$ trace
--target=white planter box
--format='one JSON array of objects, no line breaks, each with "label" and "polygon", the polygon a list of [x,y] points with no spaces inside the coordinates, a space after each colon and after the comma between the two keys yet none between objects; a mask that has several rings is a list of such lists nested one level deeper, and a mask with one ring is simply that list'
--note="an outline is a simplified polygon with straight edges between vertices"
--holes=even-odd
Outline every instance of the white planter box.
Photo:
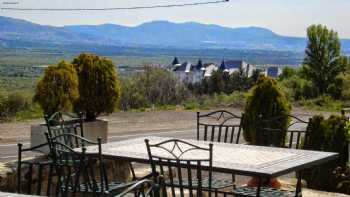
[{"label": "white planter box", "polygon": [[[95,142],[97,142],[97,138],[99,137],[102,139],[102,143],[107,143],[108,139],[108,120],[102,119],[97,119],[96,121],[90,122],[83,122],[84,137],[89,140]],[[47,126],[44,124],[34,124],[36,125],[31,125],[31,138],[30,142],[32,147],[42,144],[47,142],[45,135],[45,132],[47,132]],[[49,153],[49,148],[47,147],[43,147],[39,149],[38,150],[44,153]]]}]

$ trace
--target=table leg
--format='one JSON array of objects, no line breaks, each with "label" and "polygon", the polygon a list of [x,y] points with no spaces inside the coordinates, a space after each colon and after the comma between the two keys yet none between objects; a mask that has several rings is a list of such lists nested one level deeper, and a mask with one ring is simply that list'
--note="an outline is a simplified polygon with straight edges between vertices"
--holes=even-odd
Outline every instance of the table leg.
[{"label": "table leg", "polygon": [[296,186],[295,197],[302,197],[301,184],[302,177],[301,175],[301,171],[297,172],[297,182]]},{"label": "table leg", "polygon": [[260,192],[262,184],[262,177],[258,177],[258,183],[256,197],[260,197]]}]

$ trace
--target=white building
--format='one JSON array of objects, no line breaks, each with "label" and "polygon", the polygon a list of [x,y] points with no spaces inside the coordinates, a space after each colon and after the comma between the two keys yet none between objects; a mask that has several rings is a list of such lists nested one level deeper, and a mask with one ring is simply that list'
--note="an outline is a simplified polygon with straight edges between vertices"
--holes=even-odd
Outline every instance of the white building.
[{"label": "white building", "polygon": [[273,66],[266,66],[263,73],[266,76],[268,76],[274,78],[280,77],[279,76],[282,72],[282,71],[281,67],[280,67],[276,65],[271,65]]},{"label": "white building", "polygon": [[201,63],[196,65],[192,65],[192,64],[188,62],[185,62],[181,64],[174,65],[173,71],[178,80],[179,80],[185,83],[195,83],[199,82],[203,79],[204,71],[205,71],[203,66]]},{"label": "white building", "polygon": [[219,67],[220,70],[229,72],[230,74],[234,72],[239,72],[241,69],[247,77],[251,77],[253,73],[254,69],[254,66],[251,65],[242,60],[230,60],[224,61],[224,59],[221,63],[221,64]]}]

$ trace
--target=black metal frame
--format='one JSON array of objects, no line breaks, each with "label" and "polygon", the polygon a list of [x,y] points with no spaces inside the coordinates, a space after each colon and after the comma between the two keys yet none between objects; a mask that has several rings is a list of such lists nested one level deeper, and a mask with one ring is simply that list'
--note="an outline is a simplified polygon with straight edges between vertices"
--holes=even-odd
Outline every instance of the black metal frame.
[{"label": "black metal frame", "polygon": [[[103,192],[108,190],[108,180],[104,165],[102,156],[101,139],[98,138],[97,142],[92,142],[80,136],[70,133],[66,133],[50,138],[49,134],[45,133],[50,146],[51,154],[58,176],[58,184],[56,194],[58,196],[61,192],[64,197],[69,193],[75,193],[79,192],[88,193],[93,193],[95,197],[98,193],[103,194]],[[81,151],[74,150],[75,147],[72,147],[62,142],[62,139],[74,138],[73,141],[77,141],[81,146]],[[98,145],[98,153],[90,154],[86,153],[86,145]],[[95,169],[99,169],[99,173],[94,173]],[[83,184],[85,186],[85,190],[81,190]]]},{"label": "black metal frame", "polygon": [[[160,173],[161,176],[166,177],[165,170],[168,174],[168,179],[165,183],[163,189],[163,195],[167,195],[166,187],[170,187],[172,196],[176,197],[175,192],[175,188],[179,188],[180,192],[180,197],[184,197],[184,190],[187,189],[191,197],[194,195],[193,192],[196,191],[196,196],[201,197],[203,196],[203,192],[208,192],[210,197],[212,189],[212,159],[213,157],[212,152],[213,148],[213,144],[209,144],[209,147],[207,148],[200,147],[181,140],[175,139],[168,140],[155,144],[151,144],[147,138],[145,141],[153,174],[155,179]],[[184,158],[187,152],[191,151],[202,151],[207,154],[207,158],[189,159]],[[208,168],[207,174],[208,172],[208,185],[204,186],[203,183],[205,178],[203,178],[203,171],[204,171],[202,166],[203,162],[207,162],[210,164],[206,167]],[[168,153],[170,157],[158,156],[152,152],[157,149],[164,151]],[[187,146],[186,149],[180,146],[180,144]],[[173,145],[169,150],[166,145]],[[192,175],[194,169],[196,175]],[[157,171],[157,167],[161,171],[159,172]],[[178,155],[174,152],[179,151]],[[177,178],[175,178],[177,174]]]},{"label": "black metal frame", "polygon": [[[53,177],[56,176],[52,161],[48,159],[47,161],[34,161],[30,160],[26,161],[22,161],[22,152],[30,152],[37,151],[41,148],[45,146],[49,146],[48,143],[41,144],[34,147],[27,148],[23,148],[23,146],[20,142],[18,145],[18,152],[17,175],[17,193],[29,194],[44,195],[50,196],[52,192],[51,192],[53,185],[54,187]],[[24,164],[29,166],[29,169],[25,176],[28,180],[27,183],[26,188],[23,192],[22,178],[22,168]],[[47,178],[45,182],[43,172],[46,167],[49,173]],[[37,168],[38,173],[37,177],[33,177],[33,171]],[[46,191],[44,190],[43,185],[47,185]],[[32,186],[37,186],[33,189]]]},{"label": "black metal frame", "polygon": [[[242,130],[241,125],[241,120],[244,115],[243,113],[241,117],[230,112],[225,110],[219,110],[208,113],[204,114],[200,114],[200,112],[197,112],[197,140],[211,141],[214,142],[214,141],[228,143],[234,143],[238,144]],[[217,124],[212,124],[206,123],[201,120],[205,118],[210,118],[217,121]],[[239,124],[228,124],[227,121],[236,119],[239,119]],[[203,137],[201,137],[202,131],[203,133]]]},{"label": "black metal frame", "polygon": [[[302,148],[302,139],[304,136],[304,141],[308,141],[308,134],[307,129],[303,130],[291,130],[290,128],[294,125],[299,124],[303,124],[307,127],[308,122],[301,119],[295,116],[291,115],[284,115],[267,118],[265,119],[260,115],[258,116],[257,141],[258,145],[271,146],[283,147],[288,148],[293,148],[298,149]],[[279,138],[282,137],[283,144],[273,144],[273,138],[275,137]],[[281,121],[286,118],[292,121],[288,124],[286,128],[280,128],[283,127]],[[264,125],[273,125],[273,128],[270,128]],[[296,142],[294,147],[293,145],[295,141],[294,139],[296,136]],[[289,138],[286,144],[286,137]],[[284,132],[286,135],[281,136]]]},{"label": "black metal frame", "polygon": [[66,133],[70,133],[84,137],[83,124],[83,113],[79,112],[77,117],[73,114],[64,112],[57,112],[50,116],[46,115],[44,116],[48,130],[49,137],[52,138],[58,135],[60,135]]},{"label": "black metal frame", "polygon": [[120,192],[120,190],[114,191],[110,191],[105,193],[106,195],[106,197],[123,197],[129,194],[130,193],[134,193],[134,196],[137,197],[141,197],[139,196],[146,197],[159,197],[160,195],[160,185],[149,179],[145,179],[138,181],[135,183],[130,183],[128,187],[124,191]]}]

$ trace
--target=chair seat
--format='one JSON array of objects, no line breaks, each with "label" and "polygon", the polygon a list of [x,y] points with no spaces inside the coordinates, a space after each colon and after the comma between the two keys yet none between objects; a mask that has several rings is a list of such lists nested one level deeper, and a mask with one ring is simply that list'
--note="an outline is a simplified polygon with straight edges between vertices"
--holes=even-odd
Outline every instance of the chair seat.
[{"label": "chair seat", "polygon": [[[101,187],[101,183],[97,183],[97,186],[96,191],[93,191],[92,188],[83,183],[82,183],[78,186],[80,187],[76,189],[76,192],[85,193],[102,193]],[[108,184],[108,191],[115,191],[119,189],[120,188],[122,190],[130,186],[133,182],[123,183],[125,182],[112,182]],[[74,192],[73,188],[71,186],[68,188],[68,192]],[[65,186],[61,186],[61,187],[64,191]]]},{"label": "chair seat", "polygon": [[[274,188],[266,187],[261,187],[260,194],[261,197],[293,197],[295,196],[295,192],[287,190]],[[233,190],[233,194],[237,197],[255,197],[257,192],[257,187],[251,187],[245,186],[243,187],[239,187]]]},{"label": "chair seat", "polygon": [[[233,186],[234,185],[231,180],[221,179],[216,179],[212,178],[211,189],[221,189]],[[203,180],[202,178],[202,188],[208,189],[209,187],[209,180],[208,178],[204,178]],[[182,186],[187,188],[189,187],[189,183],[188,179],[183,179],[182,184]],[[192,179],[192,187],[195,188],[198,186],[198,180],[196,179]],[[178,179],[176,178],[173,179],[174,186],[179,187],[180,187],[180,184]],[[170,182],[169,178],[168,180],[165,181],[166,186],[167,185],[171,185]]]}]

